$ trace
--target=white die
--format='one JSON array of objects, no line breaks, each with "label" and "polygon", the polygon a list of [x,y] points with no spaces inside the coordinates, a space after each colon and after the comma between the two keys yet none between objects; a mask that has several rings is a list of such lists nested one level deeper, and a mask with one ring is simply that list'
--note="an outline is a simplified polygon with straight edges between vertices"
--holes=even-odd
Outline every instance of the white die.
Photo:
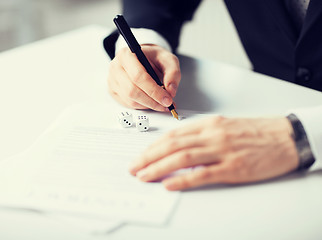
[{"label": "white die", "polygon": [[133,124],[133,119],[132,114],[131,114],[127,112],[122,112],[118,115],[119,123],[120,123],[122,127],[127,128],[132,126]]},{"label": "white die", "polygon": [[143,131],[148,131],[149,127],[149,120],[147,116],[143,115],[139,115],[138,117],[137,115],[136,128],[139,130],[137,131],[145,132]]}]

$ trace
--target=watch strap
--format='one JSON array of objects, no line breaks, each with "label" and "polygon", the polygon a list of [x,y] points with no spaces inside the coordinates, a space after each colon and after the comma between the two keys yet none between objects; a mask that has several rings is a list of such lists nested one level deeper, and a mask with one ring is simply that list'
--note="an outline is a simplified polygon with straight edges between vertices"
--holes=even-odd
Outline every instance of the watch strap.
[{"label": "watch strap", "polygon": [[287,116],[287,118],[291,124],[293,129],[293,133],[292,138],[294,139],[299,159],[299,165],[297,169],[298,171],[305,170],[312,166],[315,161],[315,160],[307,135],[301,122],[297,117],[296,115],[292,114],[291,114]]}]

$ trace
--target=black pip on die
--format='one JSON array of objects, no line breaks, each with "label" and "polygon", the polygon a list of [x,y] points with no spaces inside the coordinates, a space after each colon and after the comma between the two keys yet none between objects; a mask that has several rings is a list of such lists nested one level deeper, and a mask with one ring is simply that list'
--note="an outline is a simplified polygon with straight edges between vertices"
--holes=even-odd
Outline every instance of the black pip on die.
[{"label": "black pip on die", "polygon": [[123,128],[124,127],[127,128],[127,127],[131,127],[133,124],[133,119],[132,114],[131,114],[127,112],[121,112],[118,116],[119,122]]},{"label": "black pip on die", "polygon": [[139,115],[138,117],[137,115],[136,127],[139,131],[144,132],[144,131],[148,131],[149,127],[149,120],[147,116],[143,115]]}]

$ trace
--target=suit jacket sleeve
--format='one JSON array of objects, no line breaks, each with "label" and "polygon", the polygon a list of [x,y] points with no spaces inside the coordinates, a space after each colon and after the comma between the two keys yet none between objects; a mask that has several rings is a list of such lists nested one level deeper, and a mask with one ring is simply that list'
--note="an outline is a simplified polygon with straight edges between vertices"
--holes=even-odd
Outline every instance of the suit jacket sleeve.
[{"label": "suit jacket sleeve", "polygon": [[[123,0],[123,14],[131,28],[145,28],[154,30],[163,36],[169,43],[174,52],[178,46],[180,33],[183,23],[192,19],[193,15],[201,0],[188,0],[184,1],[178,0]],[[112,59],[115,55],[115,43],[118,37],[118,32],[115,31],[104,39],[104,48]]]}]

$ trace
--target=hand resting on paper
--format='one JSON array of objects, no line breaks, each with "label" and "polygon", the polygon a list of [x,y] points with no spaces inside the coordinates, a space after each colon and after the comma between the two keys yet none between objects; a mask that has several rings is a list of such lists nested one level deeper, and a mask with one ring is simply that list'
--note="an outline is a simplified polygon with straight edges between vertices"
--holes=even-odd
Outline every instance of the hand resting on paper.
[{"label": "hand resting on paper", "polygon": [[169,177],[163,180],[164,186],[169,190],[181,190],[209,184],[221,183],[230,184],[254,182],[265,180],[283,175],[296,169],[299,163],[295,144],[291,136],[292,128],[290,124],[286,118],[263,118],[251,119],[218,117],[216,116],[170,132],[149,147],[130,167],[130,172],[144,182],[155,181],[179,169],[196,166],[204,166],[184,175]]},{"label": "hand resting on paper", "polygon": [[158,76],[163,82],[165,89],[159,86],[151,77],[139,61],[134,53],[132,53],[128,47],[124,48],[119,51],[111,62],[109,67],[108,88],[111,95],[120,103],[128,107],[136,109],[152,109],[158,111],[168,111],[167,107],[171,105],[176,94],[177,89],[179,85],[181,77],[180,67],[178,59],[175,55],[161,47],[156,45],[142,45],[142,50],[148,59]]}]

